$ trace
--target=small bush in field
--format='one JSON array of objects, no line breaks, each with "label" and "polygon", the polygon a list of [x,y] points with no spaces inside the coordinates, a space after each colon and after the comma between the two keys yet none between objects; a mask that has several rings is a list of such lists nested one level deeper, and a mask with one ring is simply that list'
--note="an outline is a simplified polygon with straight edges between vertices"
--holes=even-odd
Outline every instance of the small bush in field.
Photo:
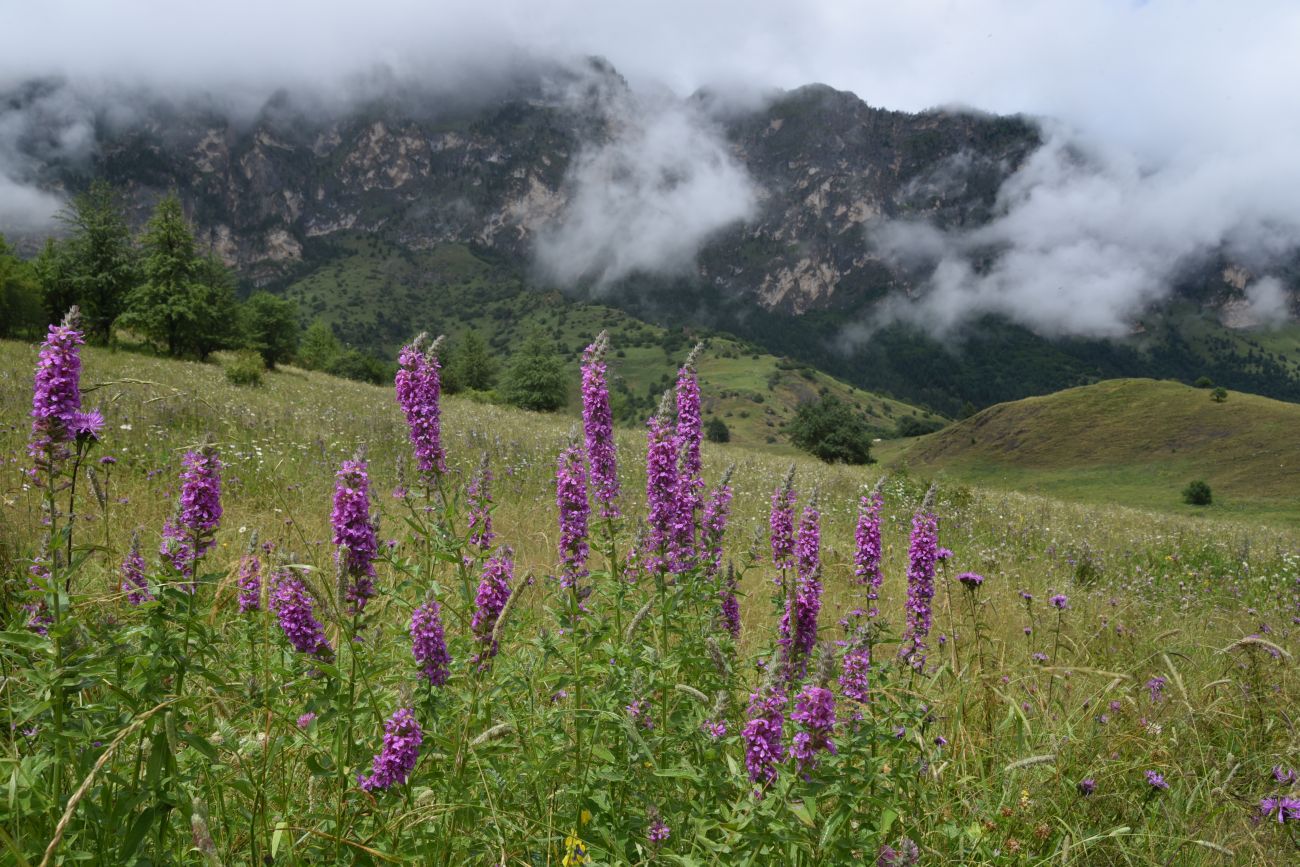
[{"label": "small bush in field", "polygon": [[258,352],[251,350],[243,350],[235,354],[233,358],[224,365],[225,378],[232,384],[242,386],[258,386],[262,384],[265,367],[262,357]]},{"label": "small bush in field", "polygon": [[1204,480],[1196,480],[1189,483],[1184,489],[1182,495],[1184,502],[1190,505],[1203,506],[1212,505],[1212,494],[1210,486]]}]

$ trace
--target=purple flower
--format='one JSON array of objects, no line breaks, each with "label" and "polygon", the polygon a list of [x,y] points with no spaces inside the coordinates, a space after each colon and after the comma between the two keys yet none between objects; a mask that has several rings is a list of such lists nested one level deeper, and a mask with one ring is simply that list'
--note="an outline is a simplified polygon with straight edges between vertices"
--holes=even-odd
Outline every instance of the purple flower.
[{"label": "purple flower", "polygon": [[918,671],[924,667],[926,655],[926,640],[932,624],[932,611],[931,606],[934,593],[934,577],[938,551],[937,536],[937,518],[927,510],[914,514],[909,550],[907,617],[900,655]]},{"label": "purple flower", "polygon": [[816,643],[818,615],[821,607],[820,554],[820,514],[816,507],[815,495],[812,502],[804,508],[795,545],[796,583],[793,597],[787,600],[786,610],[781,621],[781,643],[785,651],[788,678],[802,677],[806,671],[808,656]]},{"label": "purple flower", "polygon": [[935,557],[938,562],[945,562],[951,559],[954,555],[953,551],[946,547],[938,547]]},{"label": "purple flower", "polygon": [[79,309],[73,306],[61,324],[49,326],[47,336],[40,351],[35,372],[31,412],[32,424],[28,454],[34,459],[37,471],[53,476],[69,454],[67,446],[77,437],[77,431],[87,427],[87,422],[80,410],[81,400],[80,387],[81,361],[78,347],[85,342],[79,327]]},{"label": "purple flower", "polygon": [[[783,570],[793,566],[794,538],[794,507],[796,495],[793,489],[794,466],[792,464],[781,486],[774,491],[771,498],[771,508],[769,520],[770,544],[774,566]],[[775,580],[780,584],[780,576]]]},{"label": "purple flower", "polygon": [[877,867],[911,867],[919,863],[920,855],[918,846],[910,839],[905,837],[898,841],[896,846],[883,845],[880,850],[876,862]]},{"label": "purple flower", "polygon": [[702,527],[700,548],[706,558],[705,569],[705,577],[713,577],[719,574],[723,553],[723,539],[729,517],[730,505],[733,494],[730,483],[734,465],[728,467],[718,485],[710,494],[704,509]]},{"label": "purple flower", "polygon": [[670,829],[661,819],[656,817],[651,823],[647,832],[647,839],[652,847],[656,847],[668,839],[670,835]]},{"label": "purple flower", "polygon": [[195,568],[198,561],[215,543],[215,533],[223,513],[220,496],[222,464],[215,449],[210,446],[205,446],[198,451],[187,452],[182,461],[181,493],[176,516],[167,521],[162,532],[163,538],[160,553],[175,569],[189,580],[184,590],[195,592]]},{"label": "purple flower", "polygon": [[653,730],[654,727],[651,709],[648,701],[642,697],[634,700],[629,704],[624,707],[625,711],[633,721],[639,722],[641,726],[648,730]]},{"label": "purple flower", "polygon": [[406,419],[419,470],[425,475],[446,472],[445,455],[441,440],[440,407],[441,386],[440,379],[440,365],[436,354],[441,344],[441,337],[426,349],[422,346],[427,335],[421,334],[410,344],[402,348],[399,354],[399,369],[394,380],[397,399]]},{"label": "purple flower", "polygon": [[751,781],[763,786],[776,779],[778,765],[783,761],[784,753],[782,742],[784,723],[784,716],[787,700],[783,692],[774,687],[769,686],[751,694],[747,712],[747,722],[741,734],[745,744],[745,762]]},{"label": "purple flower", "polygon": [[1066,610],[1069,606],[1069,602],[1068,597],[1062,594],[1056,594],[1049,599],[1050,603],[1059,610]]},{"label": "purple flower", "polygon": [[644,564],[649,571],[659,571],[673,566],[677,560],[675,545],[679,537],[679,482],[677,468],[677,440],[672,428],[666,421],[667,407],[666,394],[659,411],[647,421],[646,491],[648,533],[644,542]]},{"label": "purple flower", "polygon": [[137,606],[154,598],[149,589],[146,573],[146,563],[140,551],[138,534],[133,534],[131,548],[121,564],[120,570],[122,591],[126,593],[130,604]]},{"label": "purple flower", "polygon": [[1078,782],[1077,789],[1081,796],[1086,797],[1092,795],[1095,790],[1096,784],[1095,780],[1091,778],[1086,778]]},{"label": "purple flower", "polygon": [[969,589],[973,590],[981,586],[985,580],[983,576],[973,572],[963,572],[958,577],[958,581]]},{"label": "purple flower", "polygon": [[1271,774],[1274,781],[1286,785],[1294,784],[1297,780],[1297,772],[1293,769],[1285,768],[1281,765],[1277,765],[1272,768]]},{"label": "purple flower", "polygon": [[588,532],[589,505],[587,493],[587,482],[582,450],[575,444],[563,450],[557,461],[556,486],[556,498],[559,515],[559,557],[561,569],[560,579],[561,587],[577,589],[578,582],[589,574],[586,566],[589,553]]},{"label": "purple flower", "polygon": [[705,720],[701,727],[702,731],[710,737],[715,740],[725,736],[727,732],[727,724],[725,720]]},{"label": "purple flower", "polygon": [[864,641],[856,641],[846,650],[842,662],[842,670],[839,681],[843,695],[861,703],[866,703],[869,699],[869,678],[871,670],[871,647]]},{"label": "purple flower", "polygon": [[365,460],[345,460],[336,474],[336,483],[331,520],[333,528],[333,544],[339,546],[335,554],[335,561],[339,568],[341,581],[346,581],[345,597],[349,604],[350,613],[357,614],[363,610],[368,599],[373,596],[375,569],[373,561],[378,549],[375,526],[370,515],[368,465]]},{"label": "purple flower", "polygon": [[416,765],[423,738],[420,726],[410,708],[399,708],[386,723],[381,752],[374,756],[371,775],[357,777],[362,789],[368,792],[387,789],[394,785],[404,784]]},{"label": "purple flower", "polygon": [[325,636],[324,628],[314,617],[314,599],[297,573],[284,568],[273,575],[269,604],[272,612],[276,614],[280,627],[292,647],[297,651],[326,661],[333,660],[333,650]]},{"label": "purple flower", "polygon": [[475,601],[475,609],[470,626],[480,649],[471,662],[482,663],[496,655],[498,648],[492,637],[501,612],[504,608],[511,593],[510,583],[513,575],[512,549],[505,548],[484,565]]},{"label": "purple flower", "polygon": [[584,352],[582,363],[582,392],[585,445],[595,497],[600,504],[600,515],[604,518],[618,517],[620,513],[617,503],[620,490],[612,419],[606,375],[605,355],[609,344],[608,333],[603,331]]},{"label": "purple flower", "polygon": [[1170,786],[1165,780],[1162,775],[1153,770],[1147,770],[1145,773],[1145,778],[1150,787],[1154,790],[1167,790]]},{"label": "purple flower", "polygon": [[313,712],[306,712],[298,717],[296,723],[298,728],[304,730],[309,727],[311,723],[315,721],[317,714]]},{"label": "purple flower", "polygon": [[1277,823],[1300,822],[1300,799],[1283,796],[1261,798],[1258,811],[1258,819],[1262,820],[1276,817]]},{"label": "purple flower", "polygon": [[734,568],[729,564],[723,584],[718,594],[720,601],[719,616],[722,627],[735,639],[739,639],[741,630],[741,620],[737,594],[737,579]]},{"label": "purple flower", "polygon": [[808,770],[815,766],[817,753],[823,750],[835,755],[836,747],[832,739],[835,723],[835,705],[833,693],[827,688],[807,684],[796,698],[794,710],[790,718],[803,729],[794,735],[790,753],[798,762],[801,770]]},{"label": "purple flower", "polygon": [[858,517],[855,530],[854,573],[857,583],[868,586],[867,599],[871,601],[869,616],[874,618],[878,613],[876,602],[883,577],[881,566],[882,547],[881,540],[881,516],[883,505],[883,496],[878,490],[860,498]]},{"label": "purple flower", "polygon": [[47,590],[51,588],[52,578],[47,559],[38,557],[29,568],[28,588],[36,597],[22,606],[27,618],[26,628],[42,636],[48,636],[49,627],[54,624],[45,597]]},{"label": "purple flower", "polygon": [[491,514],[492,502],[490,484],[494,477],[489,469],[487,452],[484,452],[479,468],[471,477],[466,492],[469,513],[468,518],[468,540],[470,545],[475,546],[484,551],[488,550],[495,536],[493,531]]},{"label": "purple flower", "polygon": [[240,614],[258,610],[260,606],[261,584],[261,561],[257,553],[257,535],[255,530],[250,540],[247,553],[240,559],[238,577],[238,602]]},{"label": "purple flower", "polygon": [[409,630],[412,641],[412,653],[415,660],[421,667],[421,674],[433,686],[442,686],[447,682],[450,672],[450,657],[446,645],[444,631],[440,615],[440,604],[435,600],[431,600],[413,610]]},{"label": "purple flower", "polygon": [[701,475],[702,467],[700,452],[702,437],[702,423],[700,393],[695,364],[702,349],[701,343],[693,349],[679,370],[676,385],[676,437],[680,453],[680,464],[678,502],[682,513],[679,517],[677,547],[681,558],[689,560],[694,550],[695,518],[702,506],[701,495],[704,485]]},{"label": "purple flower", "polygon": [[1146,688],[1148,689],[1151,703],[1157,703],[1163,699],[1163,690],[1167,682],[1166,678],[1162,676],[1157,676],[1150,679],[1146,684]]}]

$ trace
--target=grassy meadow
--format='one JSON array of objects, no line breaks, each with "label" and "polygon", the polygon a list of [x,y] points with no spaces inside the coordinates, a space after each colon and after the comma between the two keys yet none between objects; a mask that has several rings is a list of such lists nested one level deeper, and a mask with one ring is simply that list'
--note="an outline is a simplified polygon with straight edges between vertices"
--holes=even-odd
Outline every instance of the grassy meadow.
[{"label": "grassy meadow", "polygon": [[[13,864],[1288,864],[1300,859],[1298,818],[1267,811],[1262,799],[1297,796],[1300,534],[1289,525],[1295,490],[1287,474],[1265,468],[1290,447],[1291,407],[1236,393],[1213,407],[1203,390],[1187,421],[1206,436],[1171,442],[1151,419],[1120,411],[1153,397],[1174,413],[1182,401],[1170,385],[1118,385],[1103,397],[1092,391],[1081,428],[1074,410],[1053,415],[1052,433],[1099,469],[1036,465],[1034,442],[1013,442],[1019,422],[990,410],[919,443],[891,464],[883,487],[881,616],[864,635],[851,637],[841,624],[866,597],[853,579],[854,529],[862,489],[887,470],[828,465],[763,447],[753,439],[703,447],[704,483],[711,489],[734,463],[733,505],[723,544],[739,588],[741,635],[734,640],[717,626],[715,582],[696,569],[627,579],[621,564],[645,520],[646,437],[641,427],[617,430],[623,518],[591,521],[590,596],[563,590],[557,572],[556,458],[582,427],[577,412],[545,417],[449,396],[441,405],[448,468],[439,501],[410,468],[407,429],[392,390],[289,368],[269,373],[259,388],[233,387],[216,366],[84,348],[82,387],[86,407],[99,407],[107,425],[92,454],[101,500],[82,474],[59,526],[73,525],[71,563],[57,571],[62,618],[50,639],[24,630],[27,575],[42,546],[41,494],[26,470],[35,346],[0,341],[0,574],[4,576],[4,755],[0,756],[0,862]],[[769,497],[792,465],[800,511],[817,491],[821,530],[819,645],[802,685],[826,684],[837,695],[833,735],[814,761],[781,757],[774,779],[757,783],[746,772],[750,693],[765,694],[776,670],[782,579],[768,552]],[[193,596],[158,561],[159,530],[175,510],[182,455],[209,435],[223,462],[221,525]],[[336,598],[331,503],[336,470],[363,448],[381,540],[376,594],[363,616],[351,616]],[[466,542],[462,491],[485,452],[493,475],[495,544],[514,551],[513,596],[494,635],[500,651],[476,666],[473,586],[490,555]],[[941,545],[953,551],[937,571],[928,661],[922,672],[899,661],[913,521],[943,449],[967,439],[982,449],[944,463],[933,507]],[[294,652],[264,600],[260,611],[236,608],[241,559],[254,532],[275,550],[263,556],[265,574],[291,563],[314,597],[332,649],[330,660]],[[398,707],[412,708],[424,732],[409,780],[378,792],[357,785]],[[450,680],[435,687],[420,678],[408,632],[412,610],[437,599],[451,655]],[[720,396],[764,381],[740,357],[705,358],[700,378],[706,412],[737,413],[744,407]],[[857,704],[839,692],[843,642],[865,640],[872,654],[871,701]],[[119,568],[135,533],[158,600],[135,607],[121,590]],[[1206,477],[1217,505],[1194,515],[1164,510],[1189,477]],[[1258,418],[1259,442],[1214,436],[1202,413]],[[1093,478],[1086,504],[1043,496],[1053,488],[1051,472]],[[782,743],[813,725],[793,718],[799,683],[790,683]],[[1250,475],[1223,459],[1225,447],[1260,456]],[[1144,434],[1097,456],[1119,438],[1112,415]],[[1274,505],[1234,508],[1251,490]],[[995,454],[1016,445],[1017,473]],[[985,578],[976,590],[957,581],[967,571]],[[402,460],[408,497],[394,497]]]}]

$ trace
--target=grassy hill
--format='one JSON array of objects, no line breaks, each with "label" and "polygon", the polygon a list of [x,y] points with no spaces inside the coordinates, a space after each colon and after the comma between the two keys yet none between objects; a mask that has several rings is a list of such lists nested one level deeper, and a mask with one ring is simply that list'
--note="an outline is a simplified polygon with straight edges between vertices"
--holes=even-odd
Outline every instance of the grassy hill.
[{"label": "grassy hill", "polygon": [[[1300,442],[1294,434],[1300,427],[1300,405],[1231,391],[1225,403],[1213,402],[1208,391],[1172,382],[1124,378],[1066,390],[1054,394],[996,405],[944,430],[886,453],[888,462],[970,483],[1034,492],[1092,503],[1117,503],[1166,511],[1261,517],[1293,523],[1300,522]],[[1181,489],[1193,479],[1205,479],[1214,491],[1214,504],[1207,508],[1189,507],[1181,502]]]}]

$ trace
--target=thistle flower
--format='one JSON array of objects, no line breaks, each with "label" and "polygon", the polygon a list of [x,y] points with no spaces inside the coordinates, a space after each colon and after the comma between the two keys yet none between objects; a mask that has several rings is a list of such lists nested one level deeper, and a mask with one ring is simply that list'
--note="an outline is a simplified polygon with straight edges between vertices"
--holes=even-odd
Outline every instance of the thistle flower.
[{"label": "thistle flower", "polygon": [[1077,785],[1077,789],[1080,795],[1084,797],[1091,796],[1095,790],[1096,784],[1095,780],[1091,778],[1086,778],[1079,781]]},{"label": "thistle flower", "polygon": [[475,601],[475,609],[471,622],[471,629],[481,648],[471,661],[475,663],[482,663],[496,655],[498,648],[493,636],[497,622],[511,595],[510,583],[513,576],[512,549],[504,548],[485,563]]},{"label": "thistle flower", "polygon": [[495,536],[492,526],[491,508],[492,502],[490,484],[494,478],[490,470],[488,453],[484,451],[478,470],[471,476],[466,492],[469,512],[468,521],[468,543],[484,551],[488,550]]},{"label": "thistle flower", "polygon": [[131,605],[136,606],[154,599],[154,595],[150,592],[146,575],[146,564],[140,550],[139,533],[133,533],[131,547],[120,567],[121,580],[121,590],[125,592]]},{"label": "thistle flower", "polygon": [[809,770],[816,765],[816,754],[823,750],[835,755],[837,749],[832,739],[835,723],[835,705],[833,693],[824,687],[810,684],[804,687],[795,699],[795,707],[790,720],[801,725],[802,729],[793,736],[790,753],[798,762],[801,770]]},{"label": "thistle flower", "polygon": [[1161,791],[1169,789],[1169,785],[1165,780],[1162,775],[1153,770],[1147,770],[1145,773],[1145,778],[1148,784],[1153,790]]},{"label": "thistle flower", "polygon": [[937,518],[930,512],[922,511],[914,514],[909,550],[907,618],[900,654],[917,671],[924,667],[926,655],[926,640],[932,624],[932,614],[931,605],[934,593],[934,579],[937,556]]},{"label": "thistle flower", "polygon": [[1063,594],[1056,594],[1051,597],[1049,601],[1053,606],[1062,611],[1068,609],[1069,605],[1068,597]]},{"label": "thistle flower", "polygon": [[358,775],[358,782],[362,789],[368,792],[387,789],[395,785],[404,784],[417,763],[423,736],[421,728],[411,708],[399,708],[386,722],[381,752],[374,756],[371,775],[366,776]]},{"label": "thistle flower", "polygon": [[788,678],[800,678],[806,673],[808,657],[816,643],[818,615],[821,607],[820,514],[816,506],[816,492],[803,512],[795,545],[796,583],[793,596],[787,600],[786,609],[780,624],[782,646],[785,650],[785,660]]},{"label": "thistle flower", "polygon": [[1167,682],[1166,678],[1162,676],[1155,676],[1146,683],[1146,687],[1148,690],[1151,703],[1157,703],[1163,699],[1163,690]]},{"label": "thistle flower", "polygon": [[882,544],[881,539],[881,516],[883,505],[883,496],[880,490],[884,477],[882,477],[872,492],[860,498],[857,523],[855,529],[854,573],[857,583],[868,586],[867,598],[871,603],[867,616],[875,618],[878,614],[877,601],[883,578],[881,567]]},{"label": "thistle flower", "polygon": [[591,345],[584,351],[582,363],[582,383],[583,421],[586,452],[590,467],[590,475],[596,499],[600,504],[600,515],[604,518],[615,518],[620,514],[617,502],[620,491],[613,426],[606,375],[605,355],[609,345],[608,332],[602,331]]},{"label": "thistle flower", "polygon": [[441,438],[440,407],[441,385],[437,353],[441,345],[441,336],[425,350],[424,345],[427,335],[421,334],[410,344],[402,348],[398,357],[399,369],[394,380],[397,400],[405,416],[418,467],[422,474],[445,473],[447,469]]},{"label": "thistle flower", "polygon": [[701,401],[696,366],[703,344],[697,344],[692,350],[678,373],[675,390],[677,417],[675,433],[680,453],[678,502],[680,510],[677,545],[682,560],[691,559],[694,554],[696,517],[703,505],[701,493],[703,489],[701,454],[702,428]]},{"label": "thistle flower", "polygon": [[658,412],[647,421],[646,489],[648,533],[645,540],[645,564],[652,570],[668,568],[677,560],[674,546],[680,535],[678,529],[681,519],[678,513],[680,487],[677,469],[677,447],[676,436],[667,421],[668,394],[664,395]]},{"label": "thistle flower", "polygon": [[178,572],[190,581],[182,588],[192,593],[195,589],[195,568],[198,561],[215,543],[215,534],[223,513],[220,495],[222,464],[215,449],[208,444],[197,451],[188,451],[182,460],[181,491],[177,514],[165,523],[160,553]]},{"label": "thistle flower", "polygon": [[964,572],[957,576],[957,580],[964,586],[971,590],[975,590],[983,584],[985,580],[983,576],[973,572]]},{"label": "thistle flower", "polygon": [[333,660],[334,652],[325,635],[324,629],[314,616],[314,598],[298,575],[292,569],[281,569],[273,575],[269,604],[271,611],[277,616],[280,627],[290,644],[296,651],[327,661]]},{"label": "thistle flower", "polygon": [[560,582],[563,588],[576,588],[580,580],[586,577],[588,573],[586,566],[589,553],[588,532],[589,507],[586,474],[581,447],[572,444],[560,454],[557,462],[556,485],[556,496],[559,515],[559,558],[561,567]]},{"label": "thistle flower", "polygon": [[103,417],[96,411],[82,412],[80,388],[81,361],[78,347],[84,344],[84,337],[80,329],[80,310],[74,305],[59,326],[51,325],[39,353],[34,379],[31,416],[32,424],[28,453],[34,460],[36,472],[47,474],[51,481],[69,455],[68,446],[80,437],[97,439],[103,426]]},{"label": "thistle flower", "polygon": [[375,568],[372,562],[378,550],[375,525],[370,515],[368,464],[359,458],[352,460],[345,460],[336,474],[336,484],[331,519],[333,530],[332,541],[338,548],[334,554],[341,581],[345,582],[344,596],[351,614],[360,613],[374,593]]},{"label": "thistle flower", "polygon": [[1284,796],[1264,797],[1259,802],[1257,820],[1275,819],[1280,824],[1295,822],[1300,822],[1300,799]]},{"label": "thistle flower", "polygon": [[[784,757],[782,742],[784,723],[784,716],[787,700],[783,692],[775,685],[768,684],[750,695],[747,713],[747,721],[741,733],[745,746],[745,762],[750,779],[761,787],[775,780],[779,766]],[[761,798],[761,788],[755,794]]]},{"label": "thistle flower", "polygon": [[411,620],[409,630],[412,641],[412,653],[415,660],[421,667],[421,675],[433,686],[442,686],[447,682],[450,672],[450,656],[446,646],[444,630],[440,615],[440,604],[435,600],[430,600],[414,610]]},{"label": "thistle flower", "polygon": [[[794,547],[794,506],[796,497],[793,487],[795,468],[792,463],[781,486],[774,491],[771,498],[771,509],[769,521],[770,541],[773,563],[778,569],[788,569],[794,565],[793,555]],[[780,583],[779,575],[775,582]]]},{"label": "thistle flower", "polygon": [[734,470],[734,463],[728,467],[718,485],[711,493],[704,509],[700,548],[706,558],[705,576],[711,578],[719,574],[723,552],[723,539],[728,521],[732,496],[731,480]]}]

